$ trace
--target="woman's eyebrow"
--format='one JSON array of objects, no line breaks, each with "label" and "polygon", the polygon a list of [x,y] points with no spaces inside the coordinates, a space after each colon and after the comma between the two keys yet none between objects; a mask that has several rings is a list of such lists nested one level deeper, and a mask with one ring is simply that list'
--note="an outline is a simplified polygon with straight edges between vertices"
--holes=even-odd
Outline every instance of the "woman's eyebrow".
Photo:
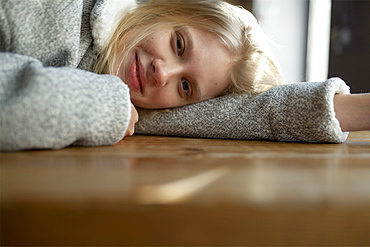
[{"label": "woman's eyebrow", "polygon": [[[185,49],[186,56],[191,57],[193,53],[194,49],[194,46],[193,37],[186,26],[182,30],[184,34],[183,36],[184,36],[186,47],[186,51]],[[191,77],[192,93],[191,97],[192,101],[199,102],[202,98],[202,93],[199,86],[200,85],[198,80],[194,78]]]},{"label": "woman's eyebrow", "polygon": [[194,45],[194,41],[193,43],[194,38],[193,37],[189,31],[190,30],[186,27],[184,27],[180,30],[182,30],[185,44],[185,51],[188,55],[189,56],[193,53]]},{"label": "woman's eyebrow", "polygon": [[193,89],[191,97],[193,101],[197,102],[201,101],[202,97],[202,93],[199,86],[199,82],[197,80],[193,80],[192,83],[192,91]]}]

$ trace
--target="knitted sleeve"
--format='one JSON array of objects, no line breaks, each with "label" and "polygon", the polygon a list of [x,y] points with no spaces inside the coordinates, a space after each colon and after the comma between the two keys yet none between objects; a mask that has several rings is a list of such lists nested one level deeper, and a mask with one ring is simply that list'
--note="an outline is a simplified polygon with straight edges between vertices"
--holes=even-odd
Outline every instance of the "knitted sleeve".
[{"label": "knitted sleeve", "polygon": [[117,77],[108,75],[99,75],[82,70],[64,67],[45,67],[36,59],[12,53],[0,53],[0,146],[2,151],[13,151],[27,149],[51,149],[60,148],[71,145],[93,146],[102,145],[111,145],[121,140],[126,132],[131,116],[131,106],[128,87]]},{"label": "knitted sleeve", "polygon": [[309,142],[319,142],[340,143],[346,140],[348,133],[342,132],[338,121],[335,117],[333,99],[335,94],[349,94],[349,87],[339,78],[332,78],[322,82],[308,82],[296,83],[278,86],[258,95],[247,94],[222,96],[195,104],[173,109],[167,111],[139,110],[140,119],[135,133],[189,137],[235,139],[273,140],[280,141]]}]

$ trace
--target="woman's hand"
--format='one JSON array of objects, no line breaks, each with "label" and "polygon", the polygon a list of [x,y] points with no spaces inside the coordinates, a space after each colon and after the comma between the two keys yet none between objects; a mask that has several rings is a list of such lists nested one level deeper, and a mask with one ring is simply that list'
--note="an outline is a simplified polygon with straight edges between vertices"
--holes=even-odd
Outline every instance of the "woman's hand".
[{"label": "woman's hand", "polygon": [[336,114],[336,118],[339,120],[342,131],[353,131],[370,130],[370,94],[352,94],[348,95],[334,95],[334,109]]},{"label": "woman's hand", "polygon": [[131,108],[131,117],[129,125],[127,130],[125,134],[125,136],[132,136],[134,133],[135,127],[135,123],[138,122],[138,113],[134,105],[132,103]]}]

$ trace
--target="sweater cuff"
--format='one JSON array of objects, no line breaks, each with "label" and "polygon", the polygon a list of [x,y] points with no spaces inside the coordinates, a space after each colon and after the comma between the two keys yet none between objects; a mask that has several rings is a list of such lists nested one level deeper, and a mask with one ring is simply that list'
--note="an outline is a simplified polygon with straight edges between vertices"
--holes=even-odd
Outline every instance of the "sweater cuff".
[{"label": "sweater cuff", "polygon": [[337,137],[338,142],[343,142],[348,138],[349,132],[343,132],[341,129],[340,124],[338,120],[335,116],[334,105],[334,96],[337,94],[350,94],[350,89],[342,79],[335,77],[336,78],[331,78],[327,80],[328,85],[327,102],[329,103],[329,107],[330,113],[332,120],[332,127],[334,135],[335,136]]}]

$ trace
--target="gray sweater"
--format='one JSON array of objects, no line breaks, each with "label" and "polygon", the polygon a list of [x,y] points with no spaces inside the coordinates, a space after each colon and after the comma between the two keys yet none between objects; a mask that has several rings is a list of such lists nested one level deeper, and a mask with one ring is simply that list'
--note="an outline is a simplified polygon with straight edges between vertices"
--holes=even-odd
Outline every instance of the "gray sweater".
[{"label": "gray sweater", "polygon": [[333,98],[336,93],[348,93],[349,89],[340,78],[333,78],[322,82],[304,82],[278,86],[258,95],[249,94],[235,95],[227,95],[184,107],[173,109],[167,112],[156,112],[152,110],[140,109],[141,120],[138,125],[136,132],[143,134],[153,134],[177,136],[232,139],[247,139],[304,142],[320,142],[339,143],[345,141],[348,134],[341,131],[338,120],[335,118]]},{"label": "gray sweater", "polygon": [[[12,151],[28,149],[52,149],[75,145],[88,146],[111,145],[121,140],[127,128],[131,113],[130,108],[129,89],[119,78],[111,75],[100,75],[90,72],[95,61],[97,52],[117,20],[130,8],[133,0],[1,0],[0,5],[0,145],[1,151]],[[349,89],[341,79],[335,78],[323,82],[291,84],[277,87],[259,95],[246,94],[237,96],[227,95],[195,104],[174,109],[166,113],[156,111],[139,109],[140,120],[136,127],[136,134],[170,135],[175,136],[235,139],[263,139],[284,141],[327,142],[337,143],[345,140],[348,133],[343,133],[335,116],[333,105],[333,96],[337,93],[348,93]]]},{"label": "gray sweater", "polygon": [[52,149],[65,147],[71,145],[93,146],[102,145],[111,145],[121,140],[126,132],[131,115],[131,105],[128,88],[118,77],[110,75],[100,75],[90,72],[96,60],[96,51],[92,33],[104,29],[98,26],[102,23],[102,14],[110,16],[113,7],[123,1],[113,0],[46,0],[42,1],[32,0],[0,0],[0,9],[0,125],[1,151],[11,151],[27,149]]}]

